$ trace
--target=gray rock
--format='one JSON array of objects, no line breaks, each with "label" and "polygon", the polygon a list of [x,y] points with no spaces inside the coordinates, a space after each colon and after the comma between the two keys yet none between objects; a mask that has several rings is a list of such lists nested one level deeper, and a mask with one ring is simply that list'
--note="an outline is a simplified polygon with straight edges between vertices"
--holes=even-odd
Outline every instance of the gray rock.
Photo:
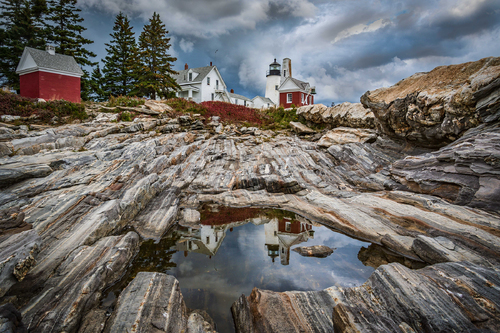
[{"label": "gray rock", "polygon": [[323,245],[315,245],[317,246],[301,247],[297,247],[293,249],[292,250],[300,254],[301,256],[310,257],[326,258],[327,257],[333,253],[335,249],[332,249],[327,246]]},{"label": "gray rock", "polygon": [[290,127],[291,125],[292,130],[298,134],[304,134],[302,135],[309,134],[314,134],[315,132],[314,130],[303,124],[299,122],[290,122]]},{"label": "gray rock", "polygon": [[330,131],[329,131],[324,135],[321,138],[318,142],[319,146],[328,148],[333,145],[340,145],[348,143],[371,143],[376,141],[377,135],[374,130],[366,129],[357,129],[351,128],[339,127],[335,129]]},{"label": "gray rock", "polygon": [[22,318],[21,314],[12,304],[8,303],[0,306],[0,332],[5,333],[26,333],[27,331],[24,325],[21,320]]},{"label": "gray rock", "polygon": [[10,164],[12,165],[0,166],[0,187],[10,186],[19,182],[26,179],[32,178],[36,178],[45,177],[53,172],[53,171],[47,164],[20,165]]},{"label": "gray rock", "polygon": [[199,314],[194,313],[188,317],[186,307],[180,289],[178,281],[172,276],[160,273],[148,272],[139,272],[135,278],[120,295],[118,300],[116,309],[106,324],[105,332],[127,332],[132,331],[145,332],[150,331],[152,326],[157,332],[173,332],[200,333],[213,331],[213,328]]},{"label": "gray rock", "polygon": [[345,103],[338,104],[332,107],[327,107],[321,104],[317,104],[312,106],[302,106],[297,109],[297,115],[301,116],[308,121],[320,124],[326,124],[331,127],[371,128],[375,128],[375,118],[373,112],[369,109],[365,109],[361,103],[355,103],[343,102]]}]

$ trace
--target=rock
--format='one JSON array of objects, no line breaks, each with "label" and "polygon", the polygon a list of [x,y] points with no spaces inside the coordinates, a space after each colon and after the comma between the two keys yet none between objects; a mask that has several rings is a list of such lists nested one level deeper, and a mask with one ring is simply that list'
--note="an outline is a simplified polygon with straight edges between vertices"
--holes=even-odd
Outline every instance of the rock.
[{"label": "rock", "polygon": [[331,127],[371,128],[375,128],[375,118],[373,112],[369,109],[365,109],[361,103],[355,103],[343,102],[345,103],[338,104],[332,107],[327,107],[321,104],[310,106],[302,106],[297,109],[297,114],[303,117],[308,121],[320,124],[327,124]]},{"label": "rock", "polygon": [[370,143],[375,141],[377,137],[377,133],[373,130],[367,129],[356,129],[343,127],[339,127],[335,129],[330,131],[329,131],[324,135],[321,138],[318,142],[319,146],[327,148],[335,144],[336,145],[350,143]]},{"label": "rock", "polygon": [[218,124],[214,129],[217,134],[222,134],[224,130],[223,126],[221,125],[223,124]]},{"label": "rock", "polygon": [[390,170],[392,177],[413,191],[438,196],[460,205],[465,205],[496,210],[500,209],[500,128],[495,125],[487,126],[483,125],[467,132],[457,141],[434,152],[415,156],[410,156],[394,162]]},{"label": "rock", "polygon": [[191,130],[200,130],[204,129],[204,125],[200,120],[196,120],[191,126]]},{"label": "rock", "polygon": [[0,167],[0,187],[10,186],[19,182],[26,179],[44,177],[52,173],[53,171],[49,166],[45,164],[23,165],[17,165],[13,164],[6,167]]},{"label": "rock", "polygon": [[0,297],[4,296],[11,287],[19,281],[22,281],[30,269],[36,265],[36,259],[42,241],[35,230],[28,230],[10,236],[0,242]]},{"label": "rock", "polygon": [[19,116],[5,115],[1,115],[0,118],[2,121],[7,122],[12,122],[16,120],[20,120],[22,118]]},{"label": "rock", "polygon": [[139,236],[132,231],[125,235],[102,238],[94,246],[82,246],[69,253],[68,256],[52,277],[48,280],[39,298],[35,298],[24,310],[23,320],[30,332],[44,332],[49,329],[69,332],[77,329],[85,310],[98,306],[101,293],[105,288],[110,286],[120,278],[126,268],[126,263],[138,252]]},{"label": "rock", "polygon": [[160,112],[152,110],[152,109],[140,107],[133,107],[117,106],[116,108],[121,110],[124,111],[134,112],[139,113],[156,116],[160,114]]},{"label": "rock", "polygon": [[24,333],[28,332],[25,327],[21,320],[22,318],[21,314],[12,304],[8,303],[0,306],[0,332],[4,333]]},{"label": "rock", "polygon": [[161,113],[168,112],[173,112],[174,110],[168,105],[163,102],[159,101],[151,100],[146,100],[144,104],[145,107],[153,111]]},{"label": "rock", "polygon": [[117,113],[97,113],[96,117],[92,120],[93,123],[97,123],[110,122],[118,121],[119,117],[119,114]]},{"label": "rock", "polygon": [[310,134],[314,134],[315,132],[314,130],[299,122],[290,122],[290,125],[293,131],[300,135]]},{"label": "rock", "polygon": [[129,332],[133,331],[144,332],[150,331],[152,326],[157,332],[175,332],[198,333],[209,332],[213,330],[209,323],[204,320],[202,316],[197,313],[192,313],[188,319],[187,310],[180,289],[178,281],[172,276],[161,273],[147,272],[139,272],[134,279],[120,295],[117,304],[116,309],[107,322],[104,332]]},{"label": "rock", "polygon": [[500,327],[500,321],[492,310],[500,304],[500,294],[494,287],[500,283],[498,268],[487,268],[466,262],[439,264],[417,270],[411,270],[397,263],[381,266],[372,274],[366,283],[359,287],[345,288],[332,287],[321,291],[305,292],[288,292],[278,293],[255,288],[247,299],[244,295],[231,306],[237,332],[295,332],[299,331],[334,332],[460,332],[467,331],[474,332],[478,330],[477,323],[481,323],[479,327],[484,330],[497,331]]},{"label": "rock", "polygon": [[427,73],[418,73],[401,81],[389,88],[382,88],[365,93],[361,98],[361,104],[373,111],[382,132],[393,137],[403,138],[415,144],[424,146],[437,147],[443,146],[455,140],[462,135],[465,131],[478,125],[482,122],[491,122],[498,118],[499,95],[498,91],[500,72],[500,58],[489,57],[478,61],[455,65],[438,67]]},{"label": "rock", "polygon": [[183,115],[185,116],[180,116],[177,118],[179,122],[182,126],[186,126],[190,125],[193,121],[191,117],[188,115]]},{"label": "rock", "polygon": [[301,247],[297,247],[293,249],[292,250],[300,254],[301,256],[310,257],[326,258],[327,257],[333,253],[335,249],[332,249],[327,246],[321,245],[315,245],[317,246]]}]

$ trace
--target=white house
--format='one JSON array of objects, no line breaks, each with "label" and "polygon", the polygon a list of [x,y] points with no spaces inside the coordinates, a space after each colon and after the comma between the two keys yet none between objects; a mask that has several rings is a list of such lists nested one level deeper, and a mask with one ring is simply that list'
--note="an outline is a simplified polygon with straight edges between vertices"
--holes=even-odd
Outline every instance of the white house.
[{"label": "white house", "polygon": [[187,63],[184,70],[180,71],[178,75],[172,76],[181,87],[181,91],[176,92],[176,96],[182,98],[191,99],[195,102],[200,103],[204,101],[218,101],[231,102],[231,99],[227,91],[227,87],[223,79],[216,66],[209,66],[194,68],[189,68]]},{"label": "white house", "polygon": [[266,97],[258,96],[257,96],[252,99],[252,101],[253,107],[259,109],[267,109],[275,106],[275,103],[270,99]]},{"label": "white house", "polygon": [[233,93],[233,90],[230,90],[232,91],[228,93],[232,104],[241,105],[248,107],[253,107],[253,105],[252,100],[242,95],[237,94]]}]

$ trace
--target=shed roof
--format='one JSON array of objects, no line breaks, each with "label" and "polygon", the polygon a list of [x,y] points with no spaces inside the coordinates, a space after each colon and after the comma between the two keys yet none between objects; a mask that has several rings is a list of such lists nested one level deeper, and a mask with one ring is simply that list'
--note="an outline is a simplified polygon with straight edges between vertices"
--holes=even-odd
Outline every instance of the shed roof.
[{"label": "shed roof", "polygon": [[[16,72],[33,69],[45,69],[65,72],[80,75],[84,74],[82,70],[74,58],[74,57],[66,55],[58,54],[50,55],[46,50],[40,50],[28,47],[25,47],[23,54],[16,70]],[[26,66],[25,67],[27,57],[31,57],[34,62],[34,66],[32,63]]]},{"label": "shed roof", "polygon": [[268,98],[267,97],[257,96],[253,98],[252,101],[253,101],[258,98],[259,98],[265,103],[275,104],[274,103],[274,102]]},{"label": "shed roof", "polygon": [[250,99],[242,95],[237,94],[233,93],[228,93],[231,98],[234,98],[244,100],[251,101]]}]

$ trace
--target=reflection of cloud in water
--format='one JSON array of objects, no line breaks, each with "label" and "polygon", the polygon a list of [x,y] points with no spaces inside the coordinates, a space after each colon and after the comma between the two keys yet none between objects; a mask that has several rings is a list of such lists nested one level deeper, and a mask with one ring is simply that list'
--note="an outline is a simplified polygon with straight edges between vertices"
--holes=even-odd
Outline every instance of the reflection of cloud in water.
[{"label": "reflection of cloud in water", "polygon": [[178,269],[182,275],[187,274],[193,271],[193,262],[189,261],[183,261],[182,263],[178,265]]}]

